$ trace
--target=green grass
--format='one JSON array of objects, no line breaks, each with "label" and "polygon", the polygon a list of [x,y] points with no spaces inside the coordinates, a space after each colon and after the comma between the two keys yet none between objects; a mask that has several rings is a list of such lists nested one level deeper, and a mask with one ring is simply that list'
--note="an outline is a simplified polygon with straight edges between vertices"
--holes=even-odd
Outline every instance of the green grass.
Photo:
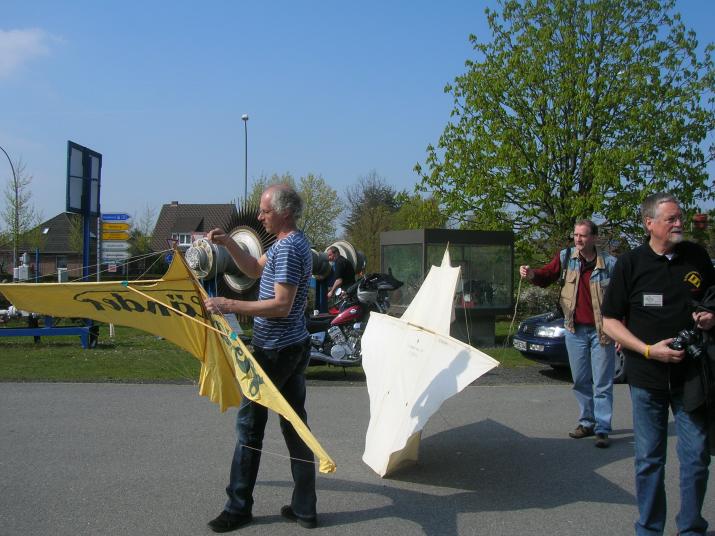
[{"label": "green grass", "polygon": [[0,380],[96,381],[176,381],[189,382],[197,380],[200,363],[187,352],[164,340],[138,330],[117,326],[115,338],[109,339],[108,327],[103,325],[100,329],[100,337],[96,348],[87,351],[81,348],[78,336],[43,337],[39,343],[34,343],[32,337],[0,337]]},{"label": "green grass", "polygon": [[[520,352],[513,348],[511,344],[511,339],[519,326],[517,321],[512,326],[510,320],[497,321],[495,327],[495,338],[496,346],[491,348],[481,348],[481,350],[500,362],[501,367],[510,368],[524,366],[539,366],[538,364],[523,357]],[[508,336],[509,338],[505,348],[504,346]],[[511,327],[511,333],[508,331]]]},{"label": "green grass", "polygon": [[[188,353],[167,341],[141,331],[121,326],[115,326],[115,337],[110,340],[108,326],[101,324],[99,340],[96,348],[87,351],[81,348],[78,336],[43,337],[39,343],[34,343],[32,337],[0,337],[0,381],[80,381],[103,382],[119,381],[136,382],[195,382],[198,378],[200,362]],[[497,323],[497,347],[480,349],[500,361],[502,367],[533,366],[532,362],[525,359],[512,347],[502,348],[508,327],[507,323]],[[326,366],[309,366],[307,374],[308,379],[332,381],[363,381],[365,376],[361,367],[345,368]]]}]

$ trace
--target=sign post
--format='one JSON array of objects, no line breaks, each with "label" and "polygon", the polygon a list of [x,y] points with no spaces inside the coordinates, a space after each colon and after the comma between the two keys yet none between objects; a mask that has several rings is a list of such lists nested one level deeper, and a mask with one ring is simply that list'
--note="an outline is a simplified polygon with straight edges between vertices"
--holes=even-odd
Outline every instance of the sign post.
[{"label": "sign post", "polygon": [[[100,196],[102,155],[95,151],[68,140],[67,145],[67,169],[66,212],[81,214],[83,222],[82,281],[88,281],[90,264],[90,221],[93,217],[98,218],[100,214]],[[98,333],[98,327],[94,327],[91,320],[85,320],[85,325],[82,329],[86,334],[87,346],[92,347],[92,339],[96,345]],[[97,257],[97,279],[99,280],[99,267],[100,259]],[[97,254],[99,254],[99,236],[97,236]]]},{"label": "sign post", "polygon": [[101,228],[102,249],[101,262],[114,265],[116,270],[116,265],[130,258],[130,245],[128,241],[130,239],[131,219],[130,215],[125,213],[105,213],[100,216],[102,221]]},{"label": "sign post", "polygon": [[89,272],[90,246],[90,218],[100,216],[100,195],[102,154],[68,140],[67,153],[67,181],[66,212],[82,214],[83,220],[83,280],[88,280]]}]

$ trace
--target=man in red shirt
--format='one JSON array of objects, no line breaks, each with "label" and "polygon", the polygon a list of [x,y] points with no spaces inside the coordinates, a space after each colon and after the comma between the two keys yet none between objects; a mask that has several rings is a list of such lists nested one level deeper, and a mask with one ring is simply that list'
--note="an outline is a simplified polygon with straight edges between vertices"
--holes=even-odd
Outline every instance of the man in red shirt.
[{"label": "man in red shirt", "polygon": [[579,220],[574,227],[574,248],[567,248],[557,253],[549,264],[539,269],[533,269],[527,265],[520,266],[520,275],[539,286],[545,287],[562,278],[560,305],[564,314],[565,339],[573,381],[573,389],[580,411],[578,426],[568,435],[576,439],[596,435],[596,447],[607,448],[610,444],[608,435],[611,431],[615,353],[613,342],[604,332],[601,304],[616,261],[614,257],[596,247],[598,228],[591,220]]}]

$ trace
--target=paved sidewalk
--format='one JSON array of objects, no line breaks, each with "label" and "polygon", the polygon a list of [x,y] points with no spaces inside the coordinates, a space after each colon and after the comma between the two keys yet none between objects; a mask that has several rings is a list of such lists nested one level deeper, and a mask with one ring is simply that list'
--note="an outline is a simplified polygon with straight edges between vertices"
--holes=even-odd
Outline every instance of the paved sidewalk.
[{"label": "paved sidewalk", "polygon": [[[313,432],[338,463],[338,472],[318,477],[320,525],[314,534],[361,535],[369,534],[432,535],[521,535],[525,534],[576,535],[631,534],[635,516],[630,405],[626,386],[617,386],[613,443],[609,450],[594,449],[592,438],[574,441],[566,436],[574,424],[576,405],[567,385],[472,386],[446,403],[424,431],[419,465],[382,480],[360,461],[369,411],[365,385],[323,385],[313,382],[309,387],[308,411]],[[0,536],[65,535],[184,535],[211,534],[205,523],[220,512],[234,440],[233,425],[235,410],[223,414],[188,385],[0,383]],[[279,508],[289,500],[291,489],[289,468],[276,416],[270,416],[254,510],[255,522],[236,533],[281,535],[306,533],[304,529],[280,519]],[[666,534],[675,534],[673,519],[678,508],[676,439],[670,437],[668,474],[669,519]],[[712,490],[706,499],[705,517],[715,524],[715,503]]]}]

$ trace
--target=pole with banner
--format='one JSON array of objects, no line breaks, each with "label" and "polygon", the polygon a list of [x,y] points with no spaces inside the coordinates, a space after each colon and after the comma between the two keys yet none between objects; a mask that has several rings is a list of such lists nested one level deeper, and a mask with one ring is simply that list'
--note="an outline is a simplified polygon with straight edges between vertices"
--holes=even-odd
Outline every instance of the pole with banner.
[{"label": "pole with banner", "polygon": [[[66,212],[80,214],[83,222],[82,281],[89,281],[90,264],[91,218],[100,218],[100,200],[102,157],[100,153],[68,140],[67,145],[67,174],[66,197]],[[92,320],[85,320],[85,325],[83,329],[87,330],[87,346],[91,348],[97,343],[98,335],[98,326],[93,324]],[[99,258],[97,258],[97,280],[99,280]],[[97,236],[97,248],[99,248],[99,236]]]},{"label": "pole with banner", "polygon": [[87,281],[89,276],[90,252],[90,218],[100,216],[100,197],[102,154],[68,140],[67,153],[67,183],[66,212],[82,214],[83,220],[83,280]]}]

